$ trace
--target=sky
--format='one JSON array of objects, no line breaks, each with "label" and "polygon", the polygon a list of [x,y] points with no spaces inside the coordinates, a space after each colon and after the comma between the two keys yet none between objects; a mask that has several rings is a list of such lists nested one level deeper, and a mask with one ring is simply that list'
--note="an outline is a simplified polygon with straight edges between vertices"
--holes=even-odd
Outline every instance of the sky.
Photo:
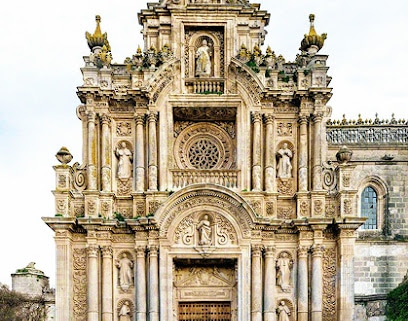
[{"label": "sky", "polygon": [[[83,84],[80,68],[84,66],[82,57],[90,54],[84,34],[95,30],[95,15],[99,14],[102,19],[101,27],[103,32],[107,32],[113,55],[113,62],[122,63],[126,57],[133,55],[139,45],[143,45],[137,14],[148,6],[144,0],[122,0],[118,1],[92,0],[53,1],[49,0],[16,0],[3,3],[0,14],[0,210],[1,219],[0,242],[0,283],[11,285],[11,274],[33,261],[40,270],[50,277],[51,286],[55,286],[55,247],[52,230],[40,219],[44,216],[55,216],[53,191],[55,187],[55,176],[52,166],[59,164],[54,156],[61,146],[66,146],[74,156],[73,162],[82,162],[81,122],[76,115],[76,107],[81,103],[76,95],[76,87]],[[315,13],[315,27],[318,34],[327,33],[325,44],[320,53],[330,55],[327,63],[330,68],[328,74],[332,76],[333,97],[328,104],[333,108],[332,119],[341,119],[344,113],[348,119],[357,119],[360,112],[363,119],[374,119],[377,112],[380,119],[390,119],[393,112],[396,118],[408,119],[407,61],[408,45],[408,0],[385,1],[381,0],[261,0],[256,2],[271,15],[263,52],[269,44],[276,54],[281,54],[289,61],[294,61],[304,34],[309,30],[309,13]]]}]

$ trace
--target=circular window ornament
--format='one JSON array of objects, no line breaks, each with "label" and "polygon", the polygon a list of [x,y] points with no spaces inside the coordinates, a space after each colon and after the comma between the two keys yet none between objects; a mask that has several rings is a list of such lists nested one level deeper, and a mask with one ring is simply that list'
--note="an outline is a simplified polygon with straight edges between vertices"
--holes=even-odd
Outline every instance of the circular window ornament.
[{"label": "circular window ornament", "polygon": [[230,138],[226,132],[217,126],[209,123],[200,123],[189,126],[181,132],[176,141],[174,147],[174,153],[178,167],[186,169],[208,170],[219,169],[229,169],[232,164],[232,159],[231,155],[232,147],[232,143]]}]

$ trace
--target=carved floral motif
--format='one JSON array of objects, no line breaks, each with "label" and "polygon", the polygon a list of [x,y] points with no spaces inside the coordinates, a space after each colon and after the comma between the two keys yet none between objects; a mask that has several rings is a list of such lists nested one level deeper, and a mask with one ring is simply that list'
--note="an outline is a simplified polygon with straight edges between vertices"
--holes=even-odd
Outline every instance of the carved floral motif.
[{"label": "carved floral motif", "polygon": [[85,248],[74,248],[73,253],[73,316],[75,321],[86,321],[87,319],[87,260],[87,252]]},{"label": "carved floral motif", "polygon": [[336,304],[336,276],[337,272],[336,265],[337,267],[336,258],[336,248],[326,248],[323,254],[323,314],[323,321],[333,321],[337,320],[336,313],[337,309]]}]

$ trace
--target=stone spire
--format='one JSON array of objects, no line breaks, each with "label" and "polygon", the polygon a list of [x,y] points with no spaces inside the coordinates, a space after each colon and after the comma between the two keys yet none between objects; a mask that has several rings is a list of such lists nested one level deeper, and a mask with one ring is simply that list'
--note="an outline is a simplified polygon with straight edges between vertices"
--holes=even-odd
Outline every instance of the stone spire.
[{"label": "stone spire", "polygon": [[309,34],[305,34],[303,41],[302,39],[300,50],[305,51],[312,54],[316,53],[322,48],[324,44],[324,40],[327,38],[327,34],[325,33],[318,35],[315,30],[314,25],[315,14],[310,14],[309,17],[310,23],[310,27]]}]

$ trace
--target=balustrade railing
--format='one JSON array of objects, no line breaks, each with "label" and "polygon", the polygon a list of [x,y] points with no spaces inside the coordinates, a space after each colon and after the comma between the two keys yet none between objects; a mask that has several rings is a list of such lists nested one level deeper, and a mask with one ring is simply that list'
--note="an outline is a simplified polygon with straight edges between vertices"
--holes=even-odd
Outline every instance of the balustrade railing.
[{"label": "balustrade railing", "polygon": [[221,185],[230,188],[238,188],[238,170],[194,170],[186,169],[180,170],[176,170],[171,170],[173,178],[173,188],[177,189],[185,187],[191,184],[202,183],[208,183]]},{"label": "balustrade railing", "polygon": [[328,125],[326,133],[326,138],[329,144],[336,145],[350,145],[354,144],[371,145],[394,144],[404,144],[408,143],[408,126],[393,126],[347,127],[329,127]]},{"label": "balustrade railing", "polygon": [[213,80],[205,79],[207,80],[199,79],[187,81],[186,84],[188,88],[190,93],[199,94],[223,94],[224,92],[224,81],[222,80]]}]

